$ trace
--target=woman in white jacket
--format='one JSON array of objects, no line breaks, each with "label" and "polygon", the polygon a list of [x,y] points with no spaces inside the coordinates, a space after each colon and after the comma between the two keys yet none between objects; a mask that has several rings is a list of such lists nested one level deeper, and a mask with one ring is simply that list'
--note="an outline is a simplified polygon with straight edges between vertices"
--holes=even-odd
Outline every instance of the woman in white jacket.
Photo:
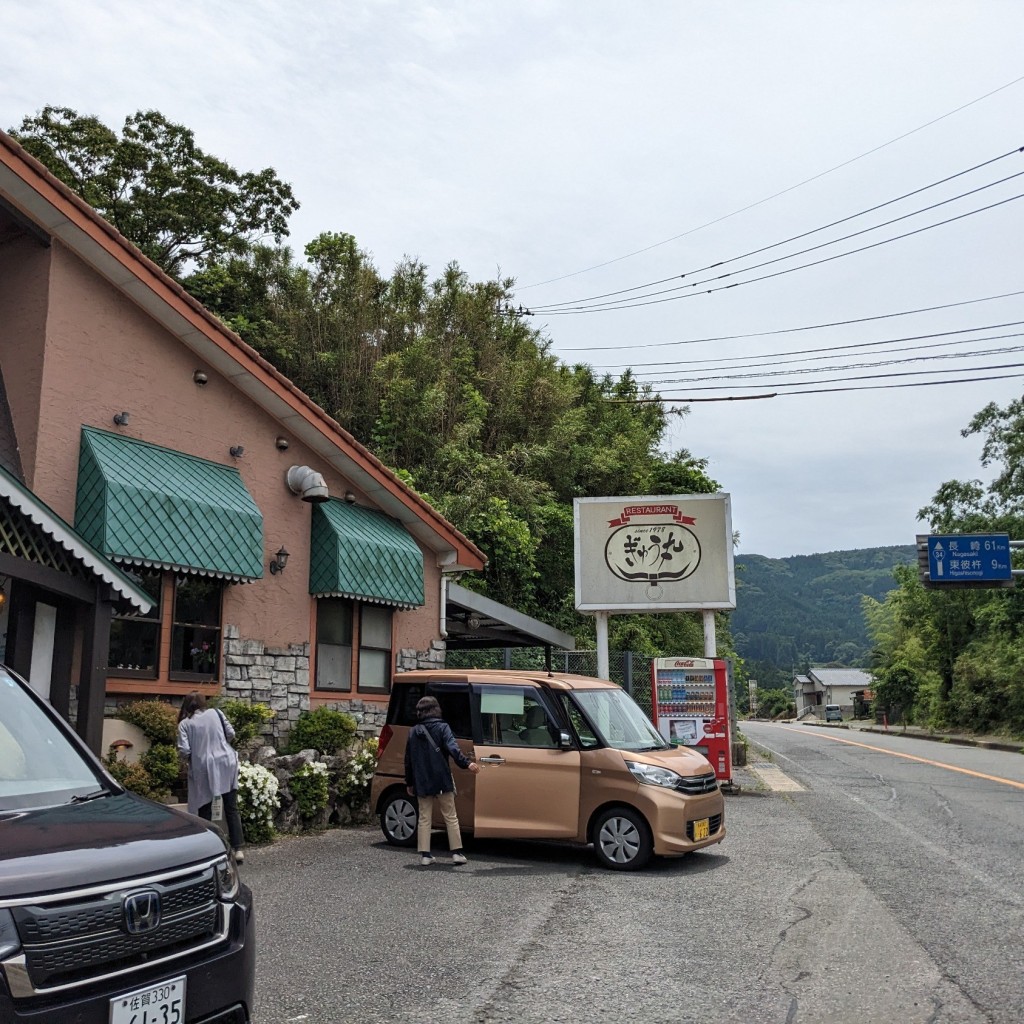
[{"label": "woman in white jacket", "polygon": [[237,799],[239,773],[237,753],[231,745],[235,735],[233,727],[219,710],[207,708],[205,698],[196,691],[185,696],[179,713],[177,747],[180,756],[187,762],[188,811],[207,820],[212,820],[212,807],[215,797],[222,796],[224,817],[227,825],[229,841],[238,863],[243,861],[243,834]]}]

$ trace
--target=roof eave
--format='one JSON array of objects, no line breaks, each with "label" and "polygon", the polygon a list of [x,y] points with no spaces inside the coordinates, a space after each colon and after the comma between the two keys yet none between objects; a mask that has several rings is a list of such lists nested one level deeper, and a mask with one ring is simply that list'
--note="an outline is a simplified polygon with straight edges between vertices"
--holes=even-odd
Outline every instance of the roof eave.
[{"label": "roof eave", "polygon": [[233,331],[227,327],[4,132],[0,131],[0,187],[19,212],[57,239],[182,342],[199,359],[218,372],[396,520],[437,557],[437,564],[447,570],[480,571],[486,562],[485,554]]}]

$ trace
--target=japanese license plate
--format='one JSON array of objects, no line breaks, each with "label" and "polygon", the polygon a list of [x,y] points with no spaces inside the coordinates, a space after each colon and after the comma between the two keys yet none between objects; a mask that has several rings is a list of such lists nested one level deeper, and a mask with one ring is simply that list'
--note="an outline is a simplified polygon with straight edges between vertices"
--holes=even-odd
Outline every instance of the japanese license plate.
[{"label": "japanese license plate", "polygon": [[708,838],[710,834],[710,823],[708,818],[693,821],[693,837],[694,841]]},{"label": "japanese license plate", "polygon": [[184,976],[111,998],[110,1008],[110,1024],[183,1024],[185,1017],[185,992],[186,980]]}]

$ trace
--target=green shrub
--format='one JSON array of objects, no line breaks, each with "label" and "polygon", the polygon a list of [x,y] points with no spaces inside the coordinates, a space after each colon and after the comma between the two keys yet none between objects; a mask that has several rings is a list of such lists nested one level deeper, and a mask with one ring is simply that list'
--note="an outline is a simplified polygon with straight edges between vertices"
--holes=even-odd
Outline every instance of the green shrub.
[{"label": "green shrub", "polygon": [[140,758],[140,763],[150,776],[152,791],[164,795],[177,786],[180,778],[181,767],[176,746],[165,743],[154,743]]},{"label": "green shrub", "polygon": [[119,706],[115,717],[138,727],[152,743],[176,744],[178,711],[171,704],[158,700],[139,700]]},{"label": "green shrub", "polygon": [[314,819],[323,812],[327,805],[329,793],[327,766],[321,762],[314,761],[304,765],[291,776],[288,786],[298,806],[300,816],[305,822]]},{"label": "green shrub", "polygon": [[310,711],[302,711],[287,740],[286,753],[297,753],[302,750],[313,749],[325,755],[333,755],[345,748],[351,743],[356,733],[357,725],[356,719],[347,713],[323,707]]},{"label": "green shrub", "polygon": [[235,747],[243,747],[260,733],[263,725],[274,717],[276,712],[265,703],[254,703],[238,699],[225,699],[217,702],[216,706],[225,716],[235,730]]},{"label": "green shrub", "polygon": [[141,763],[133,763],[118,759],[115,751],[112,750],[104,762],[105,766],[114,779],[127,790],[148,798],[155,798],[158,794],[154,791],[149,773]]}]

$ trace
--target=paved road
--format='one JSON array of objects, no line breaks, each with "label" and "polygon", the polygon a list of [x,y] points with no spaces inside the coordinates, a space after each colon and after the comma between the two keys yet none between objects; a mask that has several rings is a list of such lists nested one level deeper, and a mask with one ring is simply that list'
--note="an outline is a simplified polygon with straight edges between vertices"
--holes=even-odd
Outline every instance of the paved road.
[{"label": "paved road", "polygon": [[914,941],[947,984],[974,1008],[978,1020],[1016,1022],[1024,1020],[1024,779],[1024,756],[1013,753],[886,735],[807,727],[746,723],[743,731],[771,755],[771,763],[807,789],[790,797],[824,840],[831,842],[846,864],[878,901],[884,913]]},{"label": "paved road", "polygon": [[[739,772],[744,792],[727,800],[728,837],[720,847],[634,874],[599,869],[589,851],[543,844],[480,842],[470,846],[470,865],[419,867],[410,853],[385,846],[376,829],[339,830],[250,850],[243,872],[256,893],[259,937],[257,1024],[356,1024],[468,1021],[483,1024],[614,1021],[879,1024],[973,1024],[1021,1021],[1022,836],[1018,815],[1022,792],[964,775],[918,778],[940,770],[906,760],[907,790],[891,768],[858,758],[885,757],[769,725],[756,727],[757,737],[778,751],[772,762],[804,789],[771,791],[752,773]],[[997,840],[989,834],[979,851],[971,833],[1000,806],[1005,820],[1017,813],[1003,858],[1016,864],[996,871]],[[911,808],[925,799],[936,815],[918,822]],[[974,812],[977,787],[991,803]]]}]

